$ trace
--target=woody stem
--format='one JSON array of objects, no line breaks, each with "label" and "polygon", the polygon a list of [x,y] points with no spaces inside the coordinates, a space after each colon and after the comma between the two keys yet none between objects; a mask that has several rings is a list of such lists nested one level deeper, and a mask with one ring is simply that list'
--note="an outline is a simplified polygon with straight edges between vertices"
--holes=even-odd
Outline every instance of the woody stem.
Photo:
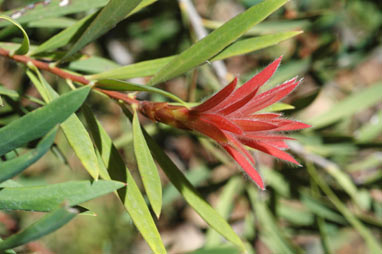
[{"label": "woody stem", "polygon": [[[69,73],[69,72],[45,62],[37,60],[25,55],[13,55],[7,50],[0,48],[0,55],[6,57],[15,61],[26,65],[30,63],[37,67],[38,69],[47,71],[56,75],[64,79],[70,80],[83,85],[87,85],[91,84],[91,81],[80,75]],[[95,88],[95,89],[112,98],[117,100],[121,100],[129,104],[137,104],[138,102],[137,100],[126,94],[119,92],[107,90],[99,88]],[[95,87],[97,84],[95,82]]]}]

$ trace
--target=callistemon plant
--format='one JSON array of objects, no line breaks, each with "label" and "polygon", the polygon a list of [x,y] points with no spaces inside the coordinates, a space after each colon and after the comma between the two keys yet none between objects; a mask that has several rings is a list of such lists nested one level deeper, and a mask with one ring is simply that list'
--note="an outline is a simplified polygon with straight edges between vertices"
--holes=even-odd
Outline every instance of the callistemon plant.
[{"label": "callistemon plant", "polygon": [[199,105],[189,109],[183,106],[171,105],[165,102],[158,102],[140,101],[138,107],[139,111],[150,119],[170,125],[178,128],[197,131],[213,139],[229,153],[261,189],[265,189],[264,182],[255,167],[255,162],[252,156],[244,147],[247,146],[261,151],[283,160],[299,165],[294,158],[283,150],[289,147],[284,141],[292,138],[283,135],[283,131],[291,131],[310,127],[310,125],[284,118],[278,113],[265,113],[260,111],[285,97],[297,87],[300,81],[294,78],[278,86],[260,94],[258,89],[265,84],[275,72],[279,65],[282,57],[280,57],[236,90],[237,77],[230,83],[217,93]]}]

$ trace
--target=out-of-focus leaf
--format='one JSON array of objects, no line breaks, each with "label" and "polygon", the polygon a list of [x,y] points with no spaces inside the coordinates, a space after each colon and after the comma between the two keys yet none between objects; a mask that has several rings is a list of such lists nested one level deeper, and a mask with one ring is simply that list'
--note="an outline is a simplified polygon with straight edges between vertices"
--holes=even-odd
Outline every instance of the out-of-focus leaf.
[{"label": "out-of-focus leaf", "polygon": [[295,225],[303,226],[307,226],[312,225],[314,221],[314,217],[311,211],[304,206],[300,206],[294,202],[293,202],[289,200],[285,200],[283,199],[278,203],[276,213],[277,217],[281,218]]},{"label": "out-of-focus leaf", "polygon": [[[142,130],[145,138],[154,158],[158,163],[169,179],[181,194],[184,198],[197,213],[213,228],[228,240],[230,241],[242,249],[244,249],[243,243],[230,226],[197,192],[190,182],[185,177],[183,174],[171,160],[163,150],[147,133],[143,128]],[[122,105],[124,113],[132,120],[132,115],[127,108]]]},{"label": "out-of-focus leaf", "polygon": [[52,144],[53,144],[57,129],[54,129],[47,134],[39,143],[34,150],[13,159],[0,163],[0,183],[18,174],[24,170],[29,166],[35,162],[45,154],[49,149]]},{"label": "out-of-focus leaf", "polygon": [[345,118],[350,116],[367,108],[381,101],[382,87],[382,83],[377,83],[369,87],[353,94],[344,99],[335,105],[331,107],[329,111],[325,112],[311,120],[308,122],[314,127],[310,128],[316,129],[328,125]]},{"label": "out-of-focus leaf", "polygon": [[358,142],[366,142],[373,141],[379,136],[382,134],[382,111],[380,111],[372,117],[369,122],[365,123],[361,128],[357,130],[356,134],[356,138]]},{"label": "out-of-focus leaf", "polygon": [[50,18],[38,20],[33,21],[28,23],[28,27],[33,28],[66,28],[75,24],[76,22],[76,20],[70,18],[62,17],[58,17],[56,18]]},{"label": "out-of-focus leaf", "polygon": [[[152,76],[177,56],[170,56],[141,62],[109,70],[104,70],[104,72],[88,76],[86,77],[92,80],[112,78],[113,79],[126,79],[140,77]],[[221,52],[209,61],[214,61],[228,58],[232,56],[243,54],[277,44],[278,42],[292,37],[300,33],[301,32],[287,32],[285,33],[275,34],[248,39],[236,42]],[[87,60],[83,60],[78,62],[78,64],[83,63],[81,66],[85,67],[79,69],[71,68],[74,70],[84,70],[90,73],[96,73],[96,71],[88,70],[85,66]],[[251,47],[247,47],[249,43]],[[77,64],[73,63],[76,67]]]},{"label": "out-of-focus leaf", "polygon": [[[244,185],[241,177],[232,177],[224,187],[221,194],[220,194],[218,203],[215,209],[224,219],[228,219],[234,205],[234,198],[240,195],[243,190]],[[210,227],[207,231],[205,246],[208,247],[218,246],[221,242],[222,238],[216,231],[211,228]]]},{"label": "out-of-focus leaf", "polygon": [[207,247],[196,250],[191,252],[187,252],[187,254],[239,254],[243,252],[239,250],[241,249],[238,249],[232,246],[226,245],[228,246],[221,246]]},{"label": "out-of-focus leaf", "polygon": [[[288,22],[282,21],[278,21],[270,20],[262,22],[248,30],[245,35],[251,36],[264,34],[265,35],[272,33],[287,32],[299,30],[303,30],[310,25],[310,20],[288,20]],[[211,29],[216,29],[224,24],[220,21],[203,19],[202,22],[205,27]],[[259,2],[261,1],[256,1]]]},{"label": "out-of-focus leaf", "polygon": [[292,105],[280,102],[277,102],[273,104],[262,110],[262,111],[267,112],[275,112],[279,111],[290,110],[294,109],[294,106]]},{"label": "out-of-focus leaf", "polygon": [[77,215],[79,211],[75,208],[63,207],[64,208],[59,208],[46,215],[39,220],[20,232],[13,235],[1,242],[0,243],[0,251],[1,251],[19,246],[40,238],[58,229],[66,224],[71,220]]},{"label": "out-of-focus leaf", "polygon": [[0,183],[0,188],[16,187],[22,187],[23,185],[17,182],[10,179],[11,180],[8,180],[4,182]]},{"label": "out-of-focus leaf", "polygon": [[182,100],[178,97],[173,94],[157,88],[144,85],[135,84],[123,81],[117,80],[108,79],[98,80],[96,87],[108,90],[127,91],[143,91],[152,93],[156,93],[162,95],[182,104],[182,105],[187,106],[187,103]]},{"label": "out-of-focus leaf", "polygon": [[149,84],[154,85],[172,78],[185,72],[203,63],[217,54],[227,46],[237,39],[249,29],[256,24],[260,22],[288,1],[286,0],[267,0],[269,1],[264,1],[252,7],[228,21],[222,26],[215,30],[207,36],[202,39],[183,52],[165,66],[151,79]]},{"label": "out-of-focus leaf", "polygon": [[346,219],[358,232],[365,241],[369,249],[370,253],[380,253],[382,250],[382,248],[376,239],[371,231],[360,221],[357,218],[341,201],[330,188],[322,179],[313,165],[309,163],[307,167],[309,173],[312,178],[322,190],[326,195],[326,196],[333,204],[342,214]]},{"label": "out-of-focus leaf", "polygon": [[[28,142],[38,138],[44,135],[52,129],[57,124],[62,122],[80,107],[85,100],[90,90],[90,87],[84,87],[73,91],[72,91],[61,96],[54,100],[49,104],[29,113],[26,115],[14,121],[0,129],[0,156]],[[28,129],[24,127],[28,125]]]},{"label": "out-of-focus leaf", "polygon": [[267,207],[265,202],[260,200],[257,196],[257,189],[251,185],[247,189],[251,203],[255,210],[255,214],[260,225],[260,234],[264,237],[268,247],[276,253],[291,254],[302,253],[302,250],[293,245],[291,241],[286,237],[282,229],[278,226],[276,221],[268,207]]},{"label": "out-of-focus leaf", "polygon": [[162,204],[162,192],[161,183],[159,175],[158,170],[155,163],[142,132],[136,110],[133,119],[133,137],[134,151],[139,170],[146,193],[155,214],[159,218],[161,210]]},{"label": "out-of-focus leaf", "polygon": [[[206,166],[203,165],[199,167],[194,169],[190,169],[190,170],[186,172],[186,178],[195,186],[197,186],[202,182],[208,179],[210,175],[210,171],[209,170]],[[163,194],[163,206],[165,207],[179,197],[180,197],[179,193],[173,185],[170,184],[164,189]]]},{"label": "out-of-focus leaf", "polygon": [[66,59],[71,56],[90,42],[92,42],[103,34],[108,31],[127,16],[142,0],[110,0],[104,8],[100,11],[92,22],[88,25],[86,29],[82,34],[71,47],[64,57]]},{"label": "out-of-focus leaf", "polygon": [[100,57],[94,56],[88,58],[75,61],[71,61],[69,64],[69,69],[76,71],[79,71],[89,73],[97,73],[106,71],[120,67],[120,65],[108,59]]},{"label": "out-of-focus leaf", "polygon": [[[39,4],[34,7],[23,12],[21,10],[22,8],[10,10],[3,13],[3,14],[14,18],[21,24],[37,20],[45,19],[46,18],[59,17],[70,14],[77,13],[100,7],[105,5],[109,1],[105,0],[92,0],[70,1],[52,0],[46,4]],[[0,23],[0,27],[6,26]],[[63,6],[62,3],[67,3],[67,5]]]},{"label": "out-of-focus leaf", "polygon": [[279,43],[284,40],[291,38],[297,35],[302,33],[302,31],[291,31],[287,32],[284,32],[267,35],[246,39],[241,40],[234,43],[226,48],[217,55],[210,60],[211,61],[221,60],[227,58],[234,56],[245,54],[253,51],[275,45]]},{"label": "out-of-focus leaf", "polygon": [[154,74],[173,59],[175,58],[175,56],[166,57],[150,60],[144,61],[114,69],[97,74],[87,76],[88,79],[95,80],[112,78],[113,79],[127,79],[137,77],[141,77],[150,76]]},{"label": "out-of-focus leaf", "polygon": [[305,193],[302,193],[302,197],[301,200],[304,205],[309,208],[312,212],[321,217],[332,221],[338,223],[346,223],[346,220],[341,216],[322,204],[322,203]]},{"label": "out-of-focus leaf", "polygon": [[266,183],[270,186],[280,195],[284,197],[289,197],[290,195],[290,186],[289,182],[284,179],[282,174],[279,172],[275,170],[270,168],[262,167],[262,173],[264,177]]},{"label": "out-of-focus leaf", "polygon": [[[66,137],[69,143],[85,168],[88,172],[94,179],[98,179],[99,171],[99,166],[97,162],[97,158],[92,141],[86,129],[81,122],[78,117],[74,114],[65,121],[60,126]],[[58,95],[47,82],[38,70],[36,70],[38,75],[39,79],[36,78],[32,72],[28,71],[27,74],[42,96],[45,101],[48,102],[57,97]]]},{"label": "out-of-focus leaf", "polygon": [[0,209],[15,210],[39,211],[46,212],[55,209],[60,204],[66,201],[70,207],[106,194],[107,194],[125,186],[125,184],[121,182],[113,181],[99,180],[92,183],[89,181],[75,181],[41,186],[25,187],[19,187],[5,188],[0,191]]},{"label": "out-of-focus leaf", "polygon": [[76,23],[60,32],[43,43],[36,48],[31,51],[31,55],[36,55],[40,53],[45,52],[51,51],[66,45],[68,44],[77,38],[95,18],[97,15],[97,13],[94,13],[87,16],[76,22]]},{"label": "out-of-focus leaf", "polygon": [[30,44],[29,39],[29,38],[26,32],[23,28],[18,22],[11,18],[6,16],[0,15],[0,19],[6,20],[10,22],[14,25],[22,32],[23,36],[23,40],[21,44],[18,49],[13,52],[14,54],[23,55],[27,53],[28,53]]},{"label": "out-of-focus leaf", "polygon": [[127,187],[125,191],[119,191],[118,193],[120,198],[131,217],[134,223],[154,253],[166,253],[166,251],[159,234],[154,221],[143,197],[133,177],[125,165],[124,162],[109,136],[90,110],[89,108],[85,106],[83,111],[90,130],[100,153],[102,160],[107,169],[106,175],[101,169],[101,177],[108,179],[113,179],[125,181],[127,179]]}]

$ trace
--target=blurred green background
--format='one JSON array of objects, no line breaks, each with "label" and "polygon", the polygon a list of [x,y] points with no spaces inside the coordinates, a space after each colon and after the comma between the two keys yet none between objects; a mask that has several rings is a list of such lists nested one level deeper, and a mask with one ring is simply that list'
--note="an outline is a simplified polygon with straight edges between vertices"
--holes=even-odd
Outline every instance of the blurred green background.
[{"label": "blurred green background", "polygon": [[[268,84],[268,88],[297,75],[304,78],[303,84],[284,101],[296,107],[283,113],[288,117],[312,124],[313,129],[291,134],[300,142],[291,144],[292,152],[303,166],[298,168],[256,152],[258,166],[267,184],[267,190],[261,193],[219,148],[210,141],[186,132],[154,124],[142,118],[147,128],[208,201],[222,213],[246,243],[250,253],[266,254],[271,253],[343,253],[354,254],[373,253],[371,246],[382,243],[382,2],[378,0],[320,1],[292,0],[265,21],[253,28],[246,36],[262,35],[281,31],[304,30],[302,34],[274,46],[246,55],[233,57],[223,61],[228,73],[227,83],[232,76],[238,76],[243,83],[280,55],[284,55],[283,62],[278,72]],[[82,51],[87,54],[107,58],[121,65],[172,55],[180,52],[192,44],[196,38],[185,12],[181,11],[178,0],[161,0],[149,6],[121,23]],[[115,196],[109,195],[84,204],[97,216],[81,215],[58,231],[21,249],[19,253],[151,253],[149,249],[134,227],[131,220]],[[235,248],[224,243],[183,200],[161,172],[165,187],[163,212],[157,224],[169,253],[186,253],[202,248],[192,253],[239,253]],[[50,152],[17,179],[24,184],[55,183],[73,179],[88,179],[87,175],[61,133],[57,139],[62,155]],[[92,95],[90,102],[94,111],[119,148],[133,174],[137,174],[131,142],[131,127],[116,104],[102,97]],[[209,63],[195,71],[160,85],[185,100],[200,101],[222,86]],[[193,4],[202,18],[205,27],[208,31],[262,0],[194,0]],[[0,81],[9,88],[33,95],[38,94],[23,74],[23,70],[7,60],[0,57]],[[27,30],[33,44],[39,44],[83,16],[76,13],[53,25],[44,20],[28,24]],[[42,215],[38,213],[14,212],[0,212],[0,236],[6,236],[29,224]],[[37,1],[14,1],[0,1],[3,11],[23,6]],[[13,115],[2,112],[1,125],[12,120]],[[61,89],[60,80],[48,74],[49,81]],[[7,41],[7,34],[0,32],[1,41]],[[145,83],[148,79],[136,79],[135,83]],[[150,96],[151,100],[164,100],[157,96]],[[85,72],[85,67],[76,67]],[[95,71],[87,66],[89,72]]]}]

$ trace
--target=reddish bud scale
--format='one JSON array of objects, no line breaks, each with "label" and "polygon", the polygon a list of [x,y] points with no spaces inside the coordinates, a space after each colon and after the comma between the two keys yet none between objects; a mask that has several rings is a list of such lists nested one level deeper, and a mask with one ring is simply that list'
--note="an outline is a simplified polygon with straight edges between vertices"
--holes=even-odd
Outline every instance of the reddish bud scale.
[{"label": "reddish bud scale", "polygon": [[288,131],[301,129],[310,127],[311,126],[297,121],[281,118],[281,114],[271,113],[262,113],[256,114],[256,112],[282,99],[294,90],[300,82],[295,78],[263,93],[258,94],[259,89],[274,73],[280,64],[281,56],[238,89],[235,90],[237,80],[236,78],[224,88],[203,103],[195,107],[188,109],[182,106],[176,106],[163,102],[160,103],[143,101],[139,103],[139,111],[150,119],[170,125],[174,127],[189,130],[195,130],[213,139],[221,145],[244,170],[261,189],[264,189],[264,184],[262,178],[255,168],[255,162],[250,153],[243,146],[247,146],[258,150],[283,160],[299,165],[299,163],[290,155],[282,150],[288,148],[285,140],[292,139],[281,134],[280,131]]}]

